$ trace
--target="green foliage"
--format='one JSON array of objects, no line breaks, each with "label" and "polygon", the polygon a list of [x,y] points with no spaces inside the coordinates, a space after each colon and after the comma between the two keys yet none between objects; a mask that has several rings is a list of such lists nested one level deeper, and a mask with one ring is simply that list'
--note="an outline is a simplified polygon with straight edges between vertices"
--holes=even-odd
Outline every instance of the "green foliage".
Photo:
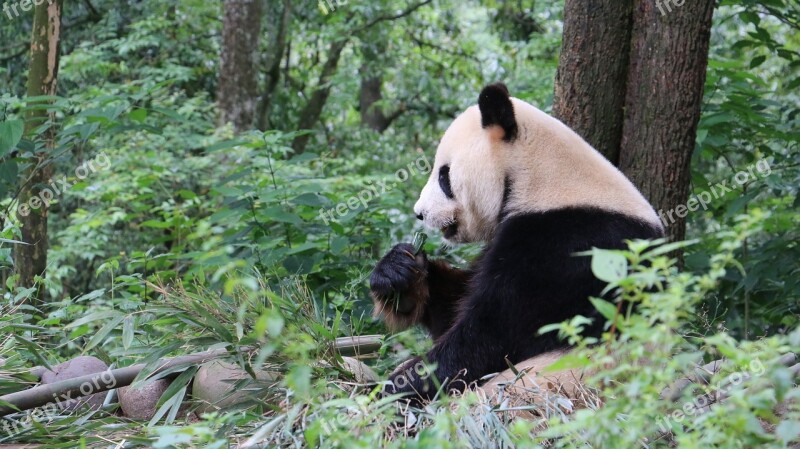
[{"label": "green foliage", "polygon": [[[32,16],[0,21],[0,86],[0,332],[0,395],[22,390],[36,381],[29,371],[87,353],[119,366],[147,363],[141,383],[159,359],[217,347],[229,350],[229,359],[250,372],[268,366],[284,376],[278,386],[257,386],[248,404],[189,420],[177,413],[181,400],[192,398],[188,386],[195,368],[179,367],[152,423],[131,423],[112,414],[114,407],[94,413],[59,413],[15,436],[0,435],[0,442],[42,442],[57,447],[102,445],[125,438],[130,447],[221,447],[250,440],[272,447],[533,447],[537,446],[664,447],[673,442],[688,447],[784,447],[798,438],[798,392],[787,369],[775,361],[783,352],[800,350],[800,284],[798,235],[800,38],[796,5],[789,1],[723,1],[715,16],[704,107],[692,167],[692,191],[698,198],[744,171],[749,179],[690,215],[685,273],[679,272],[665,255],[678,247],[633,242],[630,251],[592,251],[594,271],[627,302],[639,304],[635,315],[623,303],[593,299],[594,306],[614,325],[599,342],[579,337],[584,317],[542,329],[559,333],[580,348],[556,366],[587,368],[596,402],[583,408],[560,396],[522,406],[539,420],[516,419],[507,397],[446,398],[401,417],[390,401],[375,400],[369,386],[354,386],[330,347],[336,337],[386,331],[372,316],[366,279],[376,260],[395,243],[413,241],[430,255],[465,267],[479,247],[450,248],[436,235],[421,239],[411,208],[428,175],[436,144],[447,123],[474,99],[482,84],[504,79],[515,94],[547,110],[551,102],[561,34],[563,2],[437,1],[399,19],[386,20],[416,2],[350,1],[325,14],[315,2],[293,5],[286,55],[262,130],[238,134],[215,122],[221,3],[195,0],[119,2],[94,0],[67,4],[57,97],[24,98],[26,51]],[[71,185],[49,207],[50,243],[46,309],[36,310],[26,301],[35,291],[16,286],[10,253],[19,242],[17,180],[35,150],[51,156],[42,164]],[[372,366],[383,373],[432,344],[419,330],[388,336]],[[382,79],[382,98],[373,106],[394,119],[381,134],[360,123],[360,82],[368,76]],[[730,365],[706,386],[686,389],[676,401],[663,398],[660,393],[700,363],[724,357]],[[728,389],[728,399],[707,413],[665,420],[736,373],[755,374]],[[297,130],[300,114],[317,88],[328,86],[331,93],[314,130]],[[56,146],[45,149],[43,135],[50,124],[25,124],[26,111],[44,107],[55,115]],[[261,53],[274,49],[282,2],[268,2]],[[319,77],[333,43],[348,39],[338,69],[327,83]],[[79,178],[75,168],[104,154],[111,161],[108,167]],[[312,140],[302,155],[291,155],[292,140],[308,132]],[[774,413],[775,403],[795,399],[782,415]],[[263,66],[259,85],[270,81]]]},{"label": "green foliage", "polygon": [[[758,234],[769,216],[755,209],[750,216],[738,216],[733,230],[720,232],[708,241],[717,246],[716,254],[710,258],[708,272],[701,275],[679,274],[665,254],[671,247],[651,247],[648,242],[632,242],[630,251],[622,253],[630,265],[628,273],[613,280],[608,286],[618,291],[618,300],[637,305],[636,314],[613,306],[607,311],[614,325],[599,343],[574,335],[567,324],[560,329],[571,335],[581,349],[572,356],[592,361],[585,368],[590,375],[588,383],[604,401],[602,407],[582,409],[567,419],[550,419],[550,428],[538,436],[560,447],[573,447],[587,444],[593,447],[668,447],[676,442],[681,447],[783,447],[797,436],[791,430],[800,416],[800,410],[793,401],[800,395],[789,369],[778,361],[785,352],[800,350],[800,329],[796,329],[788,336],[770,338],[755,342],[739,342],[723,331],[700,339],[685,331],[687,323],[695,313],[695,308],[717,289],[729,266],[741,267],[734,255],[748,239]],[[699,365],[721,357],[726,359],[727,367],[706,381],[683,390],[673,397],[665,394],[667,386],[676,385]],[[619,257],[619,252],[598,251],[593,260]],[[792,404],[781,416],[775,415],[775,408],[784,400]],[[770,433],[776,426],[786,431]]]},{"label": "green foliage", "polygon": [[[796,87],[800,79],[800,42],[796,32],[798,11],[781,1],[771,2],[728,2],[716,12],[718,19],[714,29],[706,89],[706,101],[698,132],[698,144],[692,163],[694,193],[712,192],[719,182],[726,182],[733,191],[710,201],[705,211],[692,214],[689,221],[689,236],[697,236],[731,227],[736,216],[754,207],[772,211],[761,233],[747,240],[736,253],[744,267],[743,271],[729,271],[716,295],[708,298],[702,309],[703,321],[700,332],[723,324],[737,335],[752,338],[787,332],[800,324],[800,285],[797,261],[800,257],[797,232],[800,217],[797,213],[799,184],[800,100]],[[704,243],[687,256],[687,266],[695,270],[705,270],[704,262],[715,249]]]}]

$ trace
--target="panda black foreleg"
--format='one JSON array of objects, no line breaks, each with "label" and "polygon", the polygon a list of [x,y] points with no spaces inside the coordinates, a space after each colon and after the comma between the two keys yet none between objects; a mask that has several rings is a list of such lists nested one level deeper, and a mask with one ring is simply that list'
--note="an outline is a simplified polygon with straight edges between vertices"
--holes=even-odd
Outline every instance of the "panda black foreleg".
[{"label": "panda black foreleg", "polygon": [[403,363],[390,376],[385,392],[390,394],[401,393],[409,393],[409,399],[418,406],[420,399],[432,399],[441,385],[444,393],[448,394],[454,391],[463,392],[482,377],[488,374],[501,371],[506,368],[504,355],[508,354],[508,349],[497,329],[489,328],[484,320],[479,316],[466,317],[457,323],[439,339],[433,349],[423,357],[415,357]]},{"label": "panda black foreleg", "polygon": [[458,270],[441,261],[429,261],[424,252],[414,254],[414,246],[407,244],[398,244],[378,263],[370,278],[371,293],[375,304],[375,314],[382,317],[391,330],[400,330],[418,323],[423,324],[431,333],[435,340],[441,337],[452,325],[455,320],[459,302],[464,295],[473,272],[466,270]]}]

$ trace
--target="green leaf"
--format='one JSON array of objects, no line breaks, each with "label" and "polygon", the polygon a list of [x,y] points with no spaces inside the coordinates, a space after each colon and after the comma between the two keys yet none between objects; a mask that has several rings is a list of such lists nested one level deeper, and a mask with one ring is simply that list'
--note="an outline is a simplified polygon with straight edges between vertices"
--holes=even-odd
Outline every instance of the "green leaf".
[{"label": "green leaf", "polygon": [[0,162],[0,181],[13,186],[17,179],[18,173],[18,165],[16,161],[12,159]]},{"label": "green leaf", "polygon": [[130,119],[140,123],[144,122],[147,116],[147,110],[145,109],[135,109],[128,114],[128,115]]},{"label": "green leaf", "polygon": [[591,361],[588,357],[575,353],[568,353],[560,358],[552,364],[544,368],[542,371],[547,372],[552,372],[570,369],[584,368],[590,365]]},{"label": "green leaf", "polygon": [[628,265],[627,260],[624,255],[617,252],[605,250],[600,250],[594,249],[591,266],[593,274],[599,279],[611,283],[616,282],[622,279],[627,275]]},{"label": "green leaf", "polygon": [[21,120],[11,120],[0,123],[0,157],[3,157],[14,149],[20,141],[24,131],[24,122]]},{"label": "green leaf", "polygon": [[189,200],[197,198],[197,194],[189,190],[185,189],[181,189],[179,190],[178,190],[177,194],[183,199]]},{"label": "green leaf", "polygon": [[122,316],[121,312],[117,311],[110,310],[108,311],[100,311],[92,313],[81,318],[65,326],[66,329],[70,329],[89,323],[110,318],[118,317]]},{"label": "green leaf", "polygon": [[170,411],[174,408],[178,408],[180,407],[187,388],[187,386],[183,386],[182,388],[160,407],[148,424],[151,427],[155,426],[167,412],[171,412],[165,421],[170,422],[170,416],[174,420],[173,414],[177,415],[177,411]]},{"label": "green leaf", "polygon": [[766,60],[766,56],[762,55],[761,55],[752,59],[750,63],[750,69],[755,68],[763,64]]},{"label": "green leaf", "polygon": [[613,304],[607,301],[600,298],[590,297],[589,299],[592,304],[601,314],[604,317],[609,321],[613,320],[617,314],[617,307]]},{"label": "green leaf", "polygon": [[141,223],[141,226],[146,227],[148,227],[160,229],[165,229],[173,227],[174,224],[169,222],[165,222],[157,220],[148,220],[146,221]]},{"label": "green leaf", "polygon": [[348,238],[343,236],[337,236],[332,238],[330,244],[331,251],[333,254],[340,255],[344,253],[350,243]]},{"label": "green leaf", "polygon": [[101,297],[105,292],[107,290],[103,289],[98,289],[83,295],[75,299],[74,302],[78,303],[90,300]]},{"label": "green leaf", "polygon": [[16,244],[29,245],[31,244],[21,241],[12,240],[10,239],[0,238],[0,243],[9,243]]},{"label": "green leaf", "polygon": [[647,253],[650,259],[652,258],[675,251],[679,249],[691,246],[700,242],[697,238],[692,240],[682,241],[662,244],[656,247],[652,250]]},{"label": "green leaf", "polygon": [[151,107],[152,110],[168,117],[176,120],[183,121],[184,117],[177,112],[173,110],[167,108],[159,107]]},{"label": "green leaf", "polygon": [[[191,380],[195,375],[198,369],[197,365],[190,366],[173,380],[158,400],[157,405],[159,407],[163,405],[182,389],[186,387]],[[145,381],[142,386],[146,385]]]},{"label": "green leaf", "polygon": [[782,422],[775,428],[776,436],[782,440],[787,443],[794,441],[800,434],[800,421],[794,420],[787,420]]},{"label": "green leaf", "polygon": [[305,193],[298,196],[291,200],[292,203],[298,205],[304,205],[306,206],[317,207],[332,203],[325,197],[315,193]]},{"label": "green leaf", "polygon": [[287,386],[292,389],[295,393],[301,397],[306,397],[310,394],[311,378],[311,365],[296,365],[291,368],[287,374],[286,379]]},{"label": "green leaf", "polygon": [[123,325],[122,340],[124,349],[128,350],[133,342],[134,334],[134,324],[133,317],[127,316],[124,320]]},{"label": "green leaf", "polygon": [[116,317],[104,325],[90,340],[85,347],[83,351],[88,351],[104,341],[110,332],[115,329],[120,322],[122,322],[125,317],[123,316],[116,316]]},{"label": "green leaf", "polygon": [[225,141],[219,142],[206,148],[205,147],[205,152],[212,152],[224,149],[226,149],[246,144],[249,142],[242,140],[227,140]]}]

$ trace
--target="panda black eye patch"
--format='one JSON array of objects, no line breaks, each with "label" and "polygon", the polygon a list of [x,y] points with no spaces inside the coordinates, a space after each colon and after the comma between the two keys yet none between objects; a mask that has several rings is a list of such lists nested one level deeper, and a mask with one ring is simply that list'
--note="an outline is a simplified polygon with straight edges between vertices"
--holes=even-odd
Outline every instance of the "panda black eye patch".
[{"label": "panda black eye patch", "polygon": [[447,198],[452,199],[454,198],[453,192],[452,192],[449,173],[450,173],[450,169],[449,165],[444,165],[440,168],[439,175],[439,183],[440,187],[445,194]]}]

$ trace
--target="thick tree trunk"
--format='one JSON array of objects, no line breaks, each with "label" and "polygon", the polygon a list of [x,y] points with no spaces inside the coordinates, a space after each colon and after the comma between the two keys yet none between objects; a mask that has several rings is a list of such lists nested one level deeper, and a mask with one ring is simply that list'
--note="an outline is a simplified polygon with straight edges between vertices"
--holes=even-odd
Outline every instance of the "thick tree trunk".
[{"label": "thick tree trunk", "polygon": [[553,114],[566,123],[614,164],[618,162],[620,143],[622,137],[624,97],[628,72],[633,0],[566,0],[565,5],[562,49],[556,78]]},{"label": "thick tree trunk", "polygon": [[[50,181],[52,167],[49,160],[49,151],[55,147],[56,129],[52,124],[36,139],[36,153],[28,160],[29,166],[21,172],[18,216],[20,221],[23,245],[15,245],[14,250],[14,264],[19,286],[32,288],[36,276],[44,277],[47,264],[48,236],[47,224],[48,204],[42,201],[39,194]],[[60,55],[62,1],[58,0],[35,5],[31,44],[31,56],[27,86],[27,96],[56,95],[58,70]],[[26,119],[26,134],[30,133],[48,121],[55,119],[54,115],[49,115],[45,109],[37,108],[29,110]],[[34,306],[41,306],[41,288],[34,298]],[[40,138],[45,141],[42,149]]]},{"label": "thick tree trunk", "polygon": [[[682,240],[685,235],[686,204],[689,190],[691,156],[695,147],[696,131],[700,116],[707,65],[711,24],[715,0],[693,0],[680,6],[663,1],[635,0],[630,67],[628,74],[624,127],[620,154],[619,167],[638,187],[658,211],[667,216],[668,236],[673,240]],[[668,218],[672,213],[674,222]]]},{"label": "thick tree trunk", "polygon": [[[301,130],[308,130],[314,128],[319,120],[325,104],[330,93],[330,84],[331,78],[335,75],[342,52],[347,44],[347,40],[340,40],[332,43],[327,52],[328,58],[323,67],[315,90],[309,99],[306,105],[301,112],[297,128]],[[292,143],[292,147],[295,154],[299,154],[303,153],[310,138],[309,134],[304,134],[296,137]]]},{"label": "thick tree trunk", "polygon": [[224,10],[220,72],[217,96],[221,124],[231,122],[237,132],[248,129],[253,125],[258,99],[258,78],[259,44],[263,6],[262,0],[224,0]]}]

